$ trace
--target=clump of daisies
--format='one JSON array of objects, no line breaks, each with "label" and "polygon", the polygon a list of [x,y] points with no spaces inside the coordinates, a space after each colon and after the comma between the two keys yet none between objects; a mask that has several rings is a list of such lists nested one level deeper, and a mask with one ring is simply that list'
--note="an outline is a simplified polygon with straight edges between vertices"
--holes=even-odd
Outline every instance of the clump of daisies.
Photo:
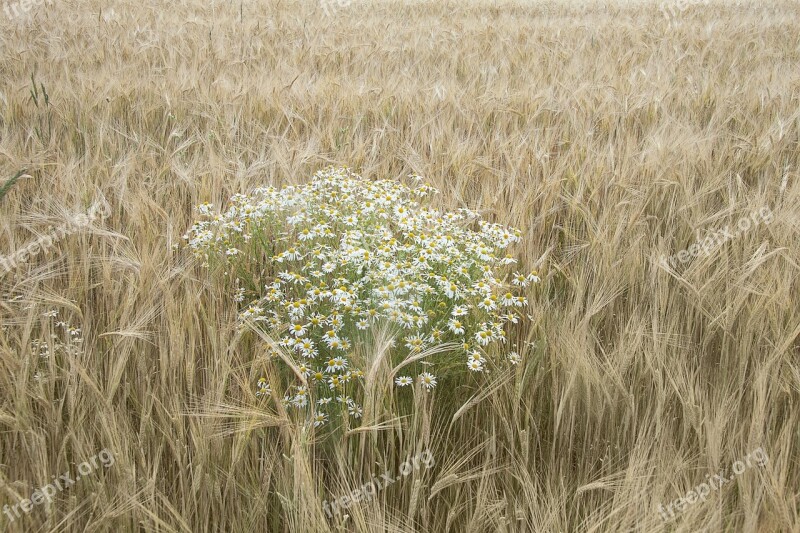
[{"label": "clump of daisies", "polygon": [[37,369],[33,376],[34,381],[41,383],[47,382],[47,374],[48,360],[55,355],[58,362],[64,356],[79,357],[83,354],[83,338],[81,329],[73,326],[62,320],[58,320],[59,312],[54,309],[41,314],[41,317],[47,319],[51,324],[51,331],[48,337],[35,338],[31,340],[30,350],[32,354],[38,356],[38,360],[36,364]]},{"label": "clump of daisies", "polygon": [[[520,240],[520,231],[482,220],[476,212],[466,209],[445,213],[426,206],[424,201],[439,191],[423,183],[419,176],[410,176],[413,186],[390,180],[366,180],[347,169],[328,169],[318,172],[308,185],[257,189],[250,195],[235,194],[226,210],[218,214],[210,203],[197,206],[201,217],[184,236],[196,257],[209,267],[221,267],[236,285],[234,299],[241,304],[240,323],[250,321],[280,333],[280,346],[293,353],[308,384],[295,385],[284,395],[284,405],[299,408],[314,406],[313,425],[320,426],[329,419],[323,409],[331,403],[340,404],[351,417],[361,417],[361,409],[351,397],[364,374],[351,360],[354,342],[360,342],[372,327],[389,325],[398,338],[391,356],[393,365],[428,348],[452,341],[459,349],[438,356],[442,361],[422,359],[416,379],[404,374],[393,381],[399,389],[417,384],[425,390],[435,389],[437,362],[461,358],[465,372],[485,372],[490,358],[515,365],[521,360],[518,350],[507,345],[508,329],[526,317],[528,302],[521,290],[540,280],[536,273],[518,273],[508,249]],[[272,391],[262,377],[257,386],[258,396],[268,395]]]}]

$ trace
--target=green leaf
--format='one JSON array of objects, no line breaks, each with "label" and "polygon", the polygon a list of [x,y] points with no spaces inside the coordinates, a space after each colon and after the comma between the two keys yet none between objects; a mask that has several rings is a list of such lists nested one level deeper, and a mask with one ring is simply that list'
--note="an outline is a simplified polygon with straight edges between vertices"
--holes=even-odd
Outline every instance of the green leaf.
[{"label": "green leaf", "polygon": [[18,180],[24,173],[26,169],[21,169],[23,170],[18,171],[15,175],[5,182],[0,189],[0,202],[11,188]]}]

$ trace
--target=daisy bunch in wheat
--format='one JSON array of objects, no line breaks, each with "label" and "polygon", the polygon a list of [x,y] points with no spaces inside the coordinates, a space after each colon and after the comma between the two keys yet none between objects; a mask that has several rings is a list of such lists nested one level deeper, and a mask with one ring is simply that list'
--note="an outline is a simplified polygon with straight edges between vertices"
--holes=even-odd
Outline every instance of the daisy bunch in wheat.
[{"label": "daisy bunch in wheat", "polygon": [[[296,370],[283,372],[289,383],[283,398],[284,407],[302,409],[314,404],[313,425],[320,426],[328,421],[327,405],[342,404],[341,413],[357,419],[363,412],[357,400],[364,377],[363,362],[351,358],[354,343],[365,343],[376,327],[389,327],[396,342],[391,355],[395,367],[416,375],[416,381],[423,390],[435,389],[439,372],[486,372],[495,364],[518,364],[525,347],[510,346],[508,330],[529,317],[527,300],[520,290],[540,280],[535,272],[521,273],[512,268],[517,262],[508,250],[520,240],[520,230],[483,220],[477,212],[466,209],[444,213],[425,204],[437,191],[416,175],[409,176],[410,185],[390,180],[369,181],[346,168],[330,168],[316,173],[308,185],[258,188],[251,195],[235,194],[225,210],[217,214],[209,203],[197,207],[200,216],[184,237],[202,264],[230,279],[236,288],[232,297],[243,304],[239,325],[254,324],[278,339],[270,348],[276,365],[287,363]],[[264,376],[257,382],[258,396],[268,396],[272,387]],[[411,375],[400,375],[392,382],[399,388],[414,384]],[[288,359],[277,357],[279,349],[290,355]]]}]

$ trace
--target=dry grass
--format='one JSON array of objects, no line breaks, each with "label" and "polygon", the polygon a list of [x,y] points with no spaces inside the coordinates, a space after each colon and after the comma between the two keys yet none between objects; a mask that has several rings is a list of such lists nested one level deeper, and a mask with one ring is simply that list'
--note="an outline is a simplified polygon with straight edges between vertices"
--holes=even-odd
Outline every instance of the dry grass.
[{"label": "dry grass", "polygon": [[[13,25],[0,11],[0,183],[28,169],[0,203],[0,253],[8,255],[104,194],[113,209],[110,218],[60,241],[0,279],[0,505],[13,505],[56,476],[107,447],[117,460],[12,523],[0,513],[4,531],[537,531],[800,531],[800,306],[798,302],[800,10],[794,2],[690,5],[670,24],[655,4],[594,5],[588,10],[539,3],[358,2],[326,16],[318,4],[290,2],[113,2],[55,0],[32,8],[33,18]],[[443,204],[481,209],[490,219],[525,228],[519,254],[529,267],[540,263],[544,282],[530,294],[536,319],[528,333],[541,341],[517,373],[443,386],[396,410],[382,381],[372,383],[366,431],[324,440],[299,428],[282,410],[254,397],[254,382],[264,364],[264,344],[235,330],[236,307],[223,285],[173,246],[193,220],[192,206],[205,200],[217,203],[260,184],[300,183],[328,164],[350,165],[366,176],[399,177],[415,170],[443,191]],[[437,464],[382,491],[373,502],[350,508],[348,520],[328,520],[320,505],[428,448]],[[761,445],[770,459],[693,505],[665,528],[656,510]],[[657,261],[765,206],[775,216],[691,262],[668,269]],[[82,332],[83,344],[43,360],[30,347],[57,330],[42,314],[53,309]],[[50,100],[30,96],[31,74]]]}]

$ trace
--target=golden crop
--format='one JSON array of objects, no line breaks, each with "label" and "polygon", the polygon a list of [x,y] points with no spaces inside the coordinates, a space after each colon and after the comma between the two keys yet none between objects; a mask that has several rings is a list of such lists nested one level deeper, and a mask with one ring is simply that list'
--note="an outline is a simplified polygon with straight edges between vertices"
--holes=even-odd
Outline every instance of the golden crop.
[{"label": "golden crop", "polygon": [[[800,304],[798,300],[800,208],[800,10],[796,1],[594,2],[373,0],[96,2],[14,0],[0,8],[0,531],[293,531],[491,532],[654,531],[797,531],[800,527]],[[469,207],[490,223],[520,230],[513,252],[523,276],[535,269],[541,282],[516,292],[495,291],[483,306],[514,308],[518,292],[529,303],[515,328],[507,328],[508,346],[527,346],[524,356],[484,374],[463,367],[483,365],[471,324],[451,315],[447,332],[465,331],[457,364],[464,379],[446,379],[419,359],[414,375],[396,371],[389,354],[399,346],[412,354],[420,339],[394,338],[389,328],[349,347],[360,364],[332,377],[364,383],[359,406],[337,397],[359,424],[330,434],[329,418],[300,418],[263,394],[278,387],[260,379],[273,359],[287,357],[278,337],[238,327],[251,301],[233,275],[212,275],[183,244],[199,205],[224,206],[239,192],[306,184],[317,169],[349,166],[367,179],[397,180],[416,173],[441,192],[430,201],[442,214]],[[36,493],[102,450],[115,458],[41,502]],[[370,319],[391,309],[364,309],[349,287],[294,278],[288,282],[340,296],[343,309]],[[284,360],[296,375],[294,395],[305,397],[329,379],[322,364],[302,368]],[[399,261],[405,269],[428,258],[388,257],[398,239],[358,261]],[[732,479],[690,503],[694,488],[719,475]],[[377,202],[354,209],[353,220],[373,210],[401,208]],[[104,216],[79,225],[93,205],[105,205]],[[420,306],[424,322],[451,310]],[[352,208],[339,196],[330,205]],[[411,458],[430,457],[429,468]]]}]

